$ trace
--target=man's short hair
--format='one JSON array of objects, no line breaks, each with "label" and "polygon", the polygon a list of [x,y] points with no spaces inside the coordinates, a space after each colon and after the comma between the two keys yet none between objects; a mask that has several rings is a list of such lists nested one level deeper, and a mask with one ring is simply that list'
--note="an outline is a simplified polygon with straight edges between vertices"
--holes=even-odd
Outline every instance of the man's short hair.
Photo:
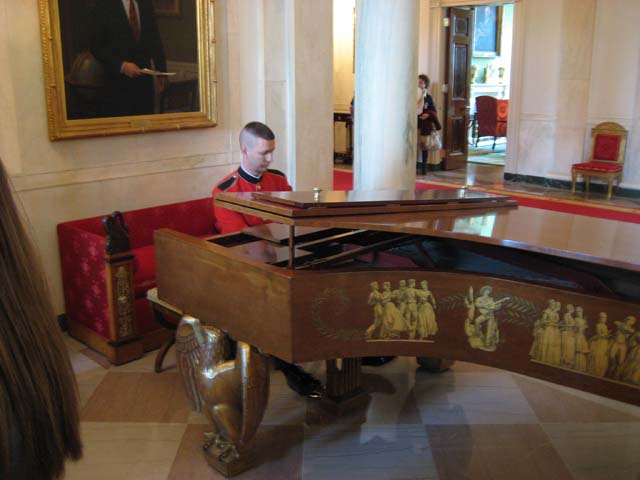
[{"label": "man's short hair", "polygon": [[252,146],[254,138],[261,138],[268,141],[275,139],[275,135],[273,131],[265,124],[260,122],[255,121],[249,123],[244,126],[240,133],[239,140],[241,146],[251,144]]}]

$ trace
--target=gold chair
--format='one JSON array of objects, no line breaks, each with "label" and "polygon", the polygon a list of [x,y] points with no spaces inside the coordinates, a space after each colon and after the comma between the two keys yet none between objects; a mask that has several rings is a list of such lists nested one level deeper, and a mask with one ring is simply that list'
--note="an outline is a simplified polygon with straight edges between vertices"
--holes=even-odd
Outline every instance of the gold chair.
[{"label": "gold chair", "polygon": [[607,199],[611,198],[614,178],[619,186],[622,175],[626,144],[628,132],[625,128],[614,122],[605,122],[597,125],[591,130],[592,143],[589,161],[572,165],[572,192],[575,192],[577,177],[582,174],[585,182],[585,188],[588,193],[591,177],[607,179],[608,185]]}]

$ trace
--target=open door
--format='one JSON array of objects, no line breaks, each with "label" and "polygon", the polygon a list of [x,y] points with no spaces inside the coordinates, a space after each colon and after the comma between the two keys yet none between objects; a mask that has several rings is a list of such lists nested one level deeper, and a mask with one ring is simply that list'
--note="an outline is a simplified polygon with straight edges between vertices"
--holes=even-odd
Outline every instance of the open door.
[{"label": "open door", "polygon": [[449,8],[447,12],[449,23],[447,34],[447,52],[444,84],[448,86],[445,95],[445,121],[444,144],[445,151],[444,166],[446,170],[464,168],[467,162],[468,146],[469,109],[470,87],[469,75],[471,63],[474,16],[474,9]]}]

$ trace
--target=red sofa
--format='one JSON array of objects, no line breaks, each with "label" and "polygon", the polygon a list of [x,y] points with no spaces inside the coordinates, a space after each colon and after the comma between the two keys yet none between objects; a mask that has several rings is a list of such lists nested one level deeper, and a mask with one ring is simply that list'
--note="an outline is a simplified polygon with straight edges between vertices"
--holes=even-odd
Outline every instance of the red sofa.
[{"label": "red sofa", "polygon": [[[138,358],[148,351],[159,347],[171,337],[172,333],[162,328],[154,321],[146,296],[147,290],[155,287],[155,262],[153,240],[153,231],[164,227],[197,236],[215,235],[212,200],[209,196],[201,199],[125,212],[120,217],[96,217],[61,223],[57,227],[66,313],[70,335],[107,356],[112,363],[119,364]],[[110,229],[110,236],[105,233],[104,221],[115,226],[115,233]],[[122,219],[126,225],[121,229]]]}]

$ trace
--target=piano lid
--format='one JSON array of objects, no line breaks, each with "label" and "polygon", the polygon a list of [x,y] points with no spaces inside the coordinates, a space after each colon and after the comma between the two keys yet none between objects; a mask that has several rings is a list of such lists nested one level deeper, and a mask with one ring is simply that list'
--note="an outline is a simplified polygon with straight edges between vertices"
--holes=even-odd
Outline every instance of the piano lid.
[{"label": "piano lid", "polygon": [[400,213],[493,208],[498,207],[517,207],[517,202],[508,196],[459,189],[457,190],[430,190],[410,191],[398,190],[356,191],[240,192],[220,192],[215,195],[215,205],[232,210],[291,225],[295,225],[301,218]]},{"label": "piano lid", "polygon": [[499,195],[463,189],[453,190],[386,190],[364,191],[321,191],[253,192],[253,198],[264,200],[278,204],[296,207],[305,209],[322,207],[327,208],[359,207],[398,205],[432,205],[452,203],[461,203],[492,202],[510,199],[507,195]]}]

